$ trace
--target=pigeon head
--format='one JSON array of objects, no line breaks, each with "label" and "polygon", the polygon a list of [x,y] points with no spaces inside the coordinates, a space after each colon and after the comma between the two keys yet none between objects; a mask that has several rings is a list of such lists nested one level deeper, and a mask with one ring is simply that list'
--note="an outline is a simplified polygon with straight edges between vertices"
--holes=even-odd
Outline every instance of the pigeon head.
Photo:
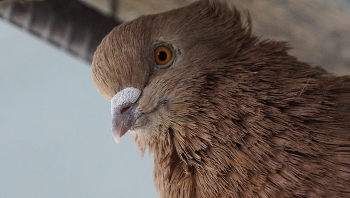
[{"label": "pigeon head", "polygon": [[130,22],[125,23],[113,29],[103,40],[94,55],[92,69],[94,83],[101,94],[112,103],[112,128],[115,139],[118,141],[130,128],[136,141],[144,148],[145,144],[141,144],[140,138],[149,143],[152,137],[157,136],[162,132],[171,130],[171,124],[168,120],[175,119],[174,116],[180,116],[194,113],[187,110],[192,108],[201,89],[200,85],[206,80],[208,74],[214,70],[213,64],[228,57],[233,57],[245,47],[254,44],[256,38],[251,35],[250,22],[249,17],[243,21],[238,11],[229,9],[223,4],[212,1],[199,1],[189,6],[160,14],[144,16]]}]

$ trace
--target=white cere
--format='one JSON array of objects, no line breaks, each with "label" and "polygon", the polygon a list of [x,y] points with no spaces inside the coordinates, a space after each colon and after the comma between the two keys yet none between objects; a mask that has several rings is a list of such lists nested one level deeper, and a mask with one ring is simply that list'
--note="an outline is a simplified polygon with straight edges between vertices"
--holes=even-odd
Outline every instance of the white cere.
[{"label": "white cere", "polygon": [[135,103],[137,101],[141,94],[141,90],[138,89],[133,87],[127,87],[120,91],[115,95],[113,97],[111,100],[111,113],[113,116],[114,112],[118,112],[121,108],[127,105]]}]

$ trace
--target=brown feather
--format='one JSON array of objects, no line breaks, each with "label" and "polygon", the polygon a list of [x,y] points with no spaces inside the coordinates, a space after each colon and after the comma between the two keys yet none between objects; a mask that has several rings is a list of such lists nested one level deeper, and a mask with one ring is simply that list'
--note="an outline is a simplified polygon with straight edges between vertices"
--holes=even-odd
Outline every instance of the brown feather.
[{"label": "brown feather", "polygon": [[[94,81],[98,89],[107,99],[111,99],[121,89],[132,86],[144,90],[139,101],[139,108],[143,115],[136,121],[131,131],[135,142],[143,153],[147,147],[154,153],[154,177],[156,187],[162,197],[242,197],[350,197],[350,76],[334,77],[321,69],[299,61],[287,52],[289,48],[286,43],[267,40],[261,41],[251,33],[251,22],[248,14],[244,20],[238,11],[216,1],[208,1],[203,0],[194,3],[186,7],[155,15],[144,16],[135,20],[116,27],[102,42],[95,54],[92,68]],[[158,69],[154,67],[152,42],[163,41],[171,44],[176,49],[177,57],[168,69]]]}]

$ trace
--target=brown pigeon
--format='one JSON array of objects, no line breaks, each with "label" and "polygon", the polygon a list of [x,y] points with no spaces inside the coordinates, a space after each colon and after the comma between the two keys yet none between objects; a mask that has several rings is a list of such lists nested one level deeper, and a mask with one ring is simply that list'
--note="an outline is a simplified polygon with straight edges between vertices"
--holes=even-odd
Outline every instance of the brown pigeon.
[{"label": "brown pigeon", "polygon": [[204,198],[225,197],[246,198],[255,197],[272,198],[285,197],[331,198],[350,197],[350,76],[335,77],[321,69],[299,61],[288,53],[289,48],[286,43],[260,39],[252,34],[251,21],[248,14],[243,15],[235,8],[230,8],[225,4],[210,0],[202,0],[182,8],[154,15],[144,16],[116,27],[105,37],[95,53],[92,66],[93,80],[100,93],[112,103],[112,131],[117,142],[128,130],[142,153],[147,147],[154,155],[154,175],[155,185],[161,197],[168,198]]}]

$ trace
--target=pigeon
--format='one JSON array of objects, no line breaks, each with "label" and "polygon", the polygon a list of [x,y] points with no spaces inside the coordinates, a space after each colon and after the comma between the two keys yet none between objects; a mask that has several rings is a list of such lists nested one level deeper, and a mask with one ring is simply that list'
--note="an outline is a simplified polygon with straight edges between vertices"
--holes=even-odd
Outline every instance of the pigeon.
[{"label": "pigeon", "polygon": [[210,0],[201,0],[181,8],[153,15],[145,15],[116,27],[104,38],[94,54],[92,65],[92,75],[94,83],[100,93],[111,102],[112,134],[117,143],[124,134],[129,133],[142,154],[147,149],[154,154],[154,182],[160,197],[169,198],[184,198],[227,197],[244,198],[259,197],[263,198],[322,197],[350,197],[350,76],[334,76],[320,68],[301,61],[289,54],[289,43],[260,38],[252,33],[251,19],[248,12],[241,11],[237,8],[218,1]]}]

